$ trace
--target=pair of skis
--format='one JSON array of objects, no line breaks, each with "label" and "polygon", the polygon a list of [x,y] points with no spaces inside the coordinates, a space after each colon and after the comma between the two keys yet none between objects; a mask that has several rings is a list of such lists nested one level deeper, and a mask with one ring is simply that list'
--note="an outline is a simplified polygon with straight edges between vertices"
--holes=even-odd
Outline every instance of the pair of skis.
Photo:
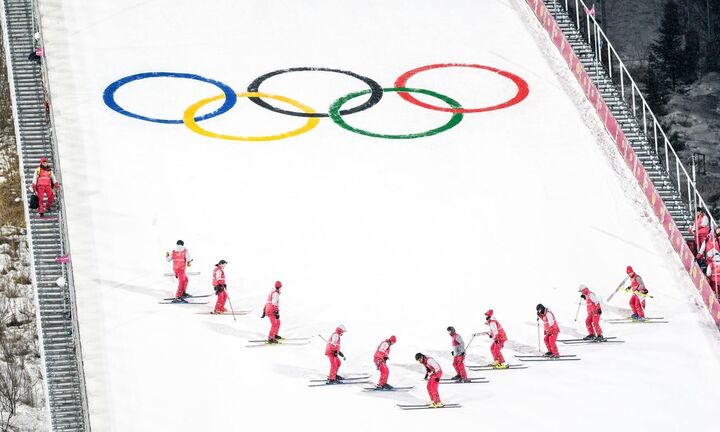
[{"label": "pair of skis", "polygon": [[498,368],[491,364],[486,365],[468,365],[467,368],[472,371],[481,371],[508,370],[525,369],[529,367],[522,364],[509,364],[507,368]]},{"label": "pair of skis", "polygon": [[515,355],[515,357],[525,362],[531,362],[550,361],[554,362],[563,361],[577,361],[582,360],[575,355],[561,355],[557,358],[540,355]]},{"label": "pair of skis", "polygon": [[455,403],[451,403],[449,404],[444,404],[440,406],[434,406],[430,404],[409,404],[411,405],[403,404],[397,404],[398,407],[403,410],[411,410],[432,409],[455,408],[459,408],[463,406]]},{"label": "pair of skis", "polygon": [[285,345],[304,345],[309,344],[312,337],[297,337],[295,338],[283,338],[276,341],[276,343],[271,343],[267,340],[249,340],[246,347],[265,347]]},{"label": "pair of skis", "polygon": [[563,339],[558,341],[568,345],[581,344],[604,343],[624,343],[624,340],[618,340],[617,337],[607,337],[599,340],[595,339]]},{"label": "pair of skis", "polygon": [[210,297],[215,294],[209,294],[205,295],[188,295],[182,298],[186,301],[182,302],[177,302],[175,297],[166,298],[159,302],[161,304],[208,304],[210,301],[202,301],[192,300],[195,299],[206,298]]},{"label": "pair of skis", "polygon": [[603,320],[610,324],[642,324],[663,323],[669,323],[669,321],[665,320],[664,317],[647,317],[642,320],[637,320],[630,317],[614,319],[609,319]]},{"label": "pair of skis", "polygon": [[370,374],[362,374],[355,376],[347,377],[340,379],[333,383],[329,383],[327,379],[311,379],[307,387],[339,386],[340,385],[367,384],[369,382]]}]

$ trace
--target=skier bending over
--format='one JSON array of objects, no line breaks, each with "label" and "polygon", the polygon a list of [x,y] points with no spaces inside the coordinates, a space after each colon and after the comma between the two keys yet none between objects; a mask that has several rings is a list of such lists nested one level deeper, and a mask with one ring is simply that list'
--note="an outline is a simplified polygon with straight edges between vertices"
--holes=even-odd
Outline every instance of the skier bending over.
[{"label": "skier bending over", "polygon": [[630,278],[631,285],[625,289],[628,292],[632,293],[629,304],[633,312],[631,316],[632,319],[638,321],[645,321],[645,315],[644,311],[646,306],[646,302],[644,298],[647,297],[648,291],[641,277],[635,272],[631,266],[627,266],[626,272]]},{"label": "skier bending over", "polygon": [[215,314],[222,314],[226,312],[225,303],[228,297],[227,290],[227,286],[225,280],[224,268],[227,263],[225,260],[220,260],[216,265],[214,270],[212,283],[216,294],[218,298],[213,312]]},{"label": "skier bending over", "polygon": [[543,355],[553,358],[559,358],[559,352],[556,343],[559,333],[559,327],[552,311],[541,304],[537,304],[536,309],[538,319],[542,319],[544,326],[544,341],[548,351]]},{"label": "skier bending over", "polygon": [[173,263],[173,269],[175,276],[178,280],[178,288],[173,302],[185,302],[184,297],[190,296],[185,292],[188,284],[188,278],[186,274],[186,267],[190,267],[193,261],[188,251],[184,246],[184,240],[177,240],[175,248],[172,253],[166,251],[166,260]]},{"label": "skier bending over", "polygon": [[266,316],[270,319],[271,326],[267,342],[273,344],[277,342],[283,338],[277,334],[280,328],[279,297],[282,286],[281,281],[276,281],[274,289],[268,296],[261,318],[265,318]]},{"label": "skier bending over", "polygon": [[501,351],[507,339],[506,333],[498,321],[493,317],[493,309],[489,309],[485,314],[486,318],[486,324],[490,327],[489,335],[493,340],[491,347],[491,353],[494,360],[493,367],[497,369],[504,369],[508,367],[502,354]]},{"label": "skier bending over", "polygon": [[341,364],[340,357],[345,358],[344,354],[340,351],[341,345],[341,337],[346,331],[345,325],[339,325],[330,337],[327,342],[325,353],[330,362],[330,371],[328,377],[327,384],[336,384],[344,378],[336,374]]},{"label": "skier bending over", "polygon": [[387,383],[389,375],[389,370],[386,363],[389,359],[390,349],[396,342],[396,337],[393,335],[387,339],[382,341],[380,345],[378,346],[374,355],[374,362],[380,373],[379,383],[375,387],[387,390],[393,389],[393,387]]},{"label": "skier bending over", "polygon": [[600,300],[586,285],[580,285],[578,290],[581,294],[581,298],[586,301],[587,317],[585,322],[588,333],[589,334],[582,339],[587,340],[592,340],[603,341],[604,339],[602,334],[602,330],[599,323],[601,314],[602,313]]},{"label": "skier bending over", "polygon": [[449,326],[447,330],[452,339],[452,350],[451,354],[453,357],[453,366],[457,374],[451,379],[463,382],[469,382],[464,364],[465,354],[465,345],[462,338],[455,330],[454,326]]},{"label": "skier bending over", "polygon": [[437,408],[442,407],[443,405],[440,399],[438,389],[440,380],[442,376],[442,370],[438,362],[432,358],[428,357],[421,353],[417,353],[415,356],[416,361],[417,361],[424,365],[426,369],[425,379],[428,380],[427,389],[429,395],[431,399],[430,406]]}]

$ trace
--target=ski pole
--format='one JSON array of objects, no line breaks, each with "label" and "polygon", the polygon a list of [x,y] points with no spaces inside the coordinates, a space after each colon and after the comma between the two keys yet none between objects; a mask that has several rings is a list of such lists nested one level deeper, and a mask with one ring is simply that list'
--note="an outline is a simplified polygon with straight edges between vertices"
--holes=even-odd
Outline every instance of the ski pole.
[{"label": "ski pole", "polygon": [[470,346],[473,341],[475,337],[475,335],[474,333],[471,339],[467,345],[466,345],[464,353],[465,352],[466,352]]},{"label": "ski pole", "polygon": [[579,314],[579,310],[582,302],[582,299],[581,299],[578,304],[578,308],[577,308],[575,317],[574,321],[576,322]]},{"label": "ski pole", "polygon": [[620,289],[624,285],[626,281],[629,277],[629,275],[625,277],[612,294],[605,300],[609,302],[613,297]]},{"label": "ski pole", "polygon": [[540,331],[539,320],[536,320],[537,325],[538,341],[538,351],[541,352],[543,352],[542,351],[540,347]]},{"label": "ski pole", "polygon": [[[232,304],[232,302],[230,297],[229,295],[227,296],[228,300],[231,310],[232,315],[235,322],[237,321],[236,318]],[[226,287],[225,289],[227,290]]]}]

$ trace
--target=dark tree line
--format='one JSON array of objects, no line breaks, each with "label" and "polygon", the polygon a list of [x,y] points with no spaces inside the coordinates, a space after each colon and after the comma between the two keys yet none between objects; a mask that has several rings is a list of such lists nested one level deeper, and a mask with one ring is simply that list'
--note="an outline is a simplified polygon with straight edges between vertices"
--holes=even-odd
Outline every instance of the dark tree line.
[{"label": "dark tree line", "polygon": [[705,73],[720,72],[720,0],[668,0],[665,5],[657,39],[649,48],[646,82],[648,102],[659,115],[665,114],[665,106],[671,92],[678,91],[681,86],[695,81]]}]

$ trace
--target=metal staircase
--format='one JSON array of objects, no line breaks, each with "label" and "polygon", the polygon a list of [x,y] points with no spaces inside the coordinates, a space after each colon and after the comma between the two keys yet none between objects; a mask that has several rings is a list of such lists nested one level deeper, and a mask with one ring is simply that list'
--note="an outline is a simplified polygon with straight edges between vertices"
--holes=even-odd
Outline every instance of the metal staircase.
[{"label": "metal staircase", "polygon": [[678,228],[688,240],[692,238],[688,231],[693,223],[693,204],[684,202],[680,193],[679,174],[676,183],[666,169],[668,162],[663,166],[661,156],[667,158],[663,151],[663,147],[659,147],[648,139],[651,134],[643,111],[639,118],[634,113],[633,105],[635,101],[634,94],[631,106],[624,97],[624,89],[619,86],[607,72],[608,68],[598,57],[598,51],[602,52],[597,46],[593,50],[592,37],[586,37],[577,26],[576,12],[566,7],[567,3],[556,0],[544,0],[546,8],[550,12],[568,41],[622,129],[638,158],[640,160]]},{"label": "metal staircase", "polygon": [[[57,258],[67,253],[66,230],[64,223],[64,210],[58,198],[52,209],[45,213],[45,218],[40,218],[33,210],[28,213],[28,237],[31,244],[32,262],[37,299],[41,348],[45,368],[46,392],[53,431],[89,431],[89,425],[84,381],[76,321],[74,317],[74,295],[71,270],[68,264],[57,262]],[[41,63],[28,60],[28,55],[34,50],[33,41],[36,26],[33,0],[3,0],[3,12],[8,62],[8,72],[14,108],[16,131],[21,160],[21,167],[27,194],[40,158],[47,157],[58,178],[59,173],[51,126],[46,108],[46,100]],[[56,283],[61,276],[68,282],[63,287]]]}]

